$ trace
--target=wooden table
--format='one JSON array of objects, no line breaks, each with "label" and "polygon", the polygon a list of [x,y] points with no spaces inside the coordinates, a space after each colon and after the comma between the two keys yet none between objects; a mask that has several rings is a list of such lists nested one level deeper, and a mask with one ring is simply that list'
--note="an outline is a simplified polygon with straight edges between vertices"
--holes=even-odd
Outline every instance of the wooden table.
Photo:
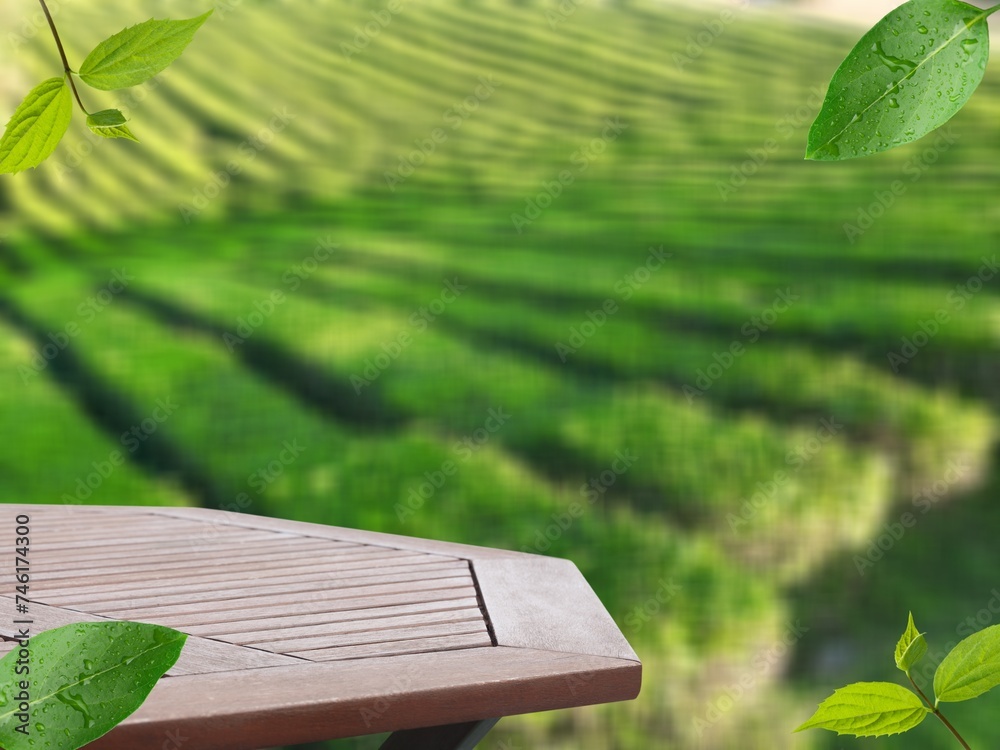
[{"label": "wooden table", "polygon": [[[189,634],[181,656],[138,711],[88,748],[100,750],[173,747],[177,750],[247,750],[393,731],[382,749],[472,749],[501,716],[633,699],[639,693],[642,665],[574,564],[561,559],[207,509],[6,504],[0,518],[0,533],[12,543],[17,513],[31,516],[31,610],[35,633],[69,623],[110,619],[163,624]],[[0,635],[13,636],[14,574],[12,564],[0,573]],[[15,645],[3,640],[0,654]]]}]

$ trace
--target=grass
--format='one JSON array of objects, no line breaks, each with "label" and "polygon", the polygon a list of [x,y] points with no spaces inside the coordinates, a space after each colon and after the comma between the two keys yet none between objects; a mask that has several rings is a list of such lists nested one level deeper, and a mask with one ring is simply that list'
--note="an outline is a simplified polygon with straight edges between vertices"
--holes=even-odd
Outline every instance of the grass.
[{"label": "grass", "polygon": [[[92,141],[78,123],[48,165],[0,185],[0,421],[11,447],[0,459],[0,491],[19,501],[57,502],[165,398],[178,405],[88,502],[187,503],[559,555],[576,561],[646,662],[646,688],[635,704],[510,720],[496,730],[496,741],[548,747],[831,747],[819,733],[788,733],[831,680],[809,660],[827,658],[850,630],[844,672],[881,674],[866,647],[894,633],[901,599],[944,610],[976,598],[986,548],[963,540],[986,526],[988,495],[963,497],[978,484],[993,492],[1000,301],[995,282],[955,298],[989,262],[996,239],[994,124],[1000,107],[996,75],[951,125],[955,137],[833,167],[800,160],[815,93],[854,41],[776,14],[745,10],[690,63],[676,60],[718,9],[665,3],[581,4],[563,23],[549,25],[543,3],[474,2],[408,6],[350,60],[341,50],[380,3],[259,4],[219,10],[178,64],[153,87],[91,97],[124,108],[142,145]],[[852,557],[957,460],[966,468],[920,527],[871,578],[858,575]],[[101,30],[144,18],[131,4],[67,6],[63,33],[72,62],[81,59]],[[3,63],[16,74],[0,86],[0,107],[13,110],[21,82],[52,74],[53,49],[40,34]],[[897,179],[905,194],[853,244],[844,232]],[[27,383],[17,369],[73,321],[81,332]],[[888,358],[942,309],[950,316],[924,348],[894,369]],[[90,318],[79,311],[122,268],[135,279]],[[754,687],[706,728],[696,725],[741,677]],[[530,224],[515,226],[565,172],[572,178]],[[744,182],[738,171],[770,138],[777,145]],[[794,651],[781,641],[796,616],[811,627]],[[670,578],[681,584],[677,598],[643,615]],[[196,16],[204,3],[181,0],[170,15]],[[986,721],[973,730],[983,746],[1000,738]],[[908,747],[937,748],[939,737],[926,731]],[[923,574],[934,579],[934,595],[907,582]],[[431,486],[448,461],[458,469],[441,487]],[[431,155],[418,153],[437,128],[442,132]],[[488,428],[491,412],[511,415],[496,431]],[[613,470],[623,453],[637,456],[624,471]]]}]

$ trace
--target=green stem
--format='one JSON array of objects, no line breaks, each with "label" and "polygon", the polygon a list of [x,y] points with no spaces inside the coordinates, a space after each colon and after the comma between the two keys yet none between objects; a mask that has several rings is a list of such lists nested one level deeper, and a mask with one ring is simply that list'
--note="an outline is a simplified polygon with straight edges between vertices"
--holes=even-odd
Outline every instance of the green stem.
[{"label": "green stem", "polygon": [[938,719],[947,727],[960,743],[965,750],[972,750],[952,724],[947,719],[941,712],[936,705],[932,705],[929,699],[915,682],[907,671],[907,676],[913,686],[927,705]]},{"label": "green stem", "polygon": [[39,0],[40,3],[48,22],[54,38],[63,64],[65,73],[77,102],[84,114],[90,114],[83,104],[75,84],[70,66],[61,40],[52,16],[46,4],[45,0]]},{"label": "green stem", "polygon": [[989,16],[998,11],[1000,11],[1000,5],[998,5],[984,10],[984,16]]}]

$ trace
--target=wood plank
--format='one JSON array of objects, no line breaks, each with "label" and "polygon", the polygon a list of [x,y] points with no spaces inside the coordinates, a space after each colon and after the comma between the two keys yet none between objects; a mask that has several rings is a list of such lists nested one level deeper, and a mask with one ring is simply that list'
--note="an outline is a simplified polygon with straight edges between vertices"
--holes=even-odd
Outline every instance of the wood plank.
[{"label": "wood plank", "polygon": [[238,623],[250,620],[272,619],[279,620],[286,617],[298,618],[306,614],[345,612],[405,604],[441,601],[451,598],[473,596],[476,590],[466,585],[452,588],[421,591],[408,591],[401,593],[378,596],[365,596],[348,599],[299,603],[294,607],[294,611],[272,611],[264,612],[257,608],[252,608],[222,612],[209,611],[182,615],[162,615],[155,618],[155,622],[184,630],[190,626],[217,623]]},{"label": "wood plank", "polygon": [[33,520],[30,524],[32,536],[47,542],[59,543],[70,542],[80,539],[90,540],[95,539],[105,539],[111,536],[127,537],[130,532],[156,530],[160,528],[167,528],[179,534],[199,532],[205,528],[204,522],[190,522],[173,519],[165,523],[157,523],[157,516],[149,513],[141,517],[111,521],[96,519],[89,521],[79,516],[68,522],[50,525]]},{"label": "wood plank", "polygon": [[[82,586],[125,583],[140,584],[168,581],[177,585],[217,575],[209,572],[199,572],[196,576],[185,569],[156,572],[157,571],[143,571],[136,573],[125,570],[91,579],[87,578],[68,579],[64,582],[58,583],[60,587],[72,586],[78,583]],[[425,554],[400,551],[393,556],[375,559],[365,558],[341,562],[324,564],[324,571],[338,574],[343,571],[374,570],[403,564],[425,562],[428,558]],[[283,574],[307,573],[316,569],[307,559],[298,564],[281,566]],[[242,576],[260,572],[260,566],[247,565],[227,566],[225,575],[230,578],[234,569]],[[56,582],[46,582],[45,587],[54,586]]]},{"label": "wood plank", "polygon": [[149,506],[117,506],[95,505],[84,503],[79,504],[61,503],[33,503],[29,504],[12,503],[4,505],[15,514],[28,513],[33,520],[40,519],[50,523],[67,522],[78,519],[89,522],[101,518],[124,518],[150,514]]},{"label": "wood plank", "polygon": [[484,624],[478,630],[470,626],[468,633],[435,637],[408,639],[325,649],[313,649],[296,652],[288,652],[287,655],[315,661],[334,661],[381,658],[389,656],[422,653],[437,653],[446,651],[485,647],[492,647],[492,642]]},{"label": "wood plank", "polygon": [[152,603],[138,606],[124,607],[114,603],[92,608],[95,612],[123,619],[130,619],[137,616],[154,617],[162,615],[179,616],[202,613],[208,610],[214,613],[224,614],[232,610],[257,609],[263,612],[286,611],[300,611],[303,606],[324,605],[365,598],[425,591],[461,588],[474,591],[474,584],[468,572],[453,573],[447,578],[368,586],[360,589],[339,589],[327,588],[314,591],[308,596],[297,593],[278,593],[255,594],[245,597],[188,604],[174,604],[162,606]]},{"label": "wood plank", "polygon": [[[210,538],[206,532],[201,536],[187,536],[182,532],[169,529],[159,529],[155,530],[147,528],[143,530],[137,530],[129,534],[126,540],[117,542],[119,546],[140,549],[150,542],[175,541],[183,540],[191,550],[203,549],[221,536],[229,540],[244,541],[264,540],[272,537],[267,530],[244,529],[239,531],[226,530]],[[69,538],[65,541],[47,543],[43,541],[37,541],[34,531],[31,536],[33,541],[32,546],[37,548],[39,553],[86,548],[98,548],[107,546],[109,541],[107,535],[95,536],[91,538]]]},{"label": "wood plank", "polygon": [[74,506],[67,505],[48,506],[40,505],[32,506],[29,513],[31,525],[49,531],[62,531],[75,529],[88,530],[105,527],[109,524],[147,523],[154,514],[149,506],[140,512],[114,513],[111,506],[98,506],[90,505]]},{"label": "wood plank", "polygon": [[[330,574],[316,575],[305,581],[288,577],[278,583],[245,586],[243,579],[234,579],[228,586],[205,591],[186,590],[182,593],[170,594],[147,591],[135,591],[131,597],[106,593],[96,598],[72,594],[62,599],[73,601],[76,606],[100,606],[103,612],[114,612],[117,604],[127,599],[132,603],[123,609],[161,608],[176,605],[194,604],[200,602],[216,603],[242,599],[253,599],[275,594],[294,594],[311,595],[326,591],[341,590],[372,589],[374,593],[382,586],[444,579],[467,575],[469,570],[468,563],[450,563],[436,569],[411,570],[393,575],[375,575],[340,578]],[[48,604],[60,604],[47,594],[43,597]]]},{"label": "wood plank", "polygon": [[[181,659],[138,712],[87,750],[156,747],[183,735],[183,745],[218,750],[248,750],[403,729],[456,724],[512,714],[631,699],[639,693],[642,666],[612,620],[571,562],[513,552],[195,508],[126,508],[8,505],[14,515],[23,507],[32,517],[33,537],[40,530],[57,535],[47,554],[61,569],[47,584],[68,602],[75,591],[93,599],[77,609],[32,604],[32,616],[77,623],[106,614],[168,625],[191,634]],[[177,537],[169,532],[186,525],[204,550],[193,566],[173,552]],[[273,544],[278,533],[309,541],[286,540],[293,557],[283,559],[285,543],[253,551],[251,544]],[[127,531],[128,547],[108,546],[107,530]],[[495,646],[480,606],[480,592],[499,645]],[[245,550],[237,541],[252,537]]]},{"label": "wood plank", "polygon": [[167,674],[171,676],[190,674],[202,674],[220,672],[240,672],[247,670],[286,665],[295,661],[296,657],[250,648],[241,647],[212,640],[189,636],[176,663]]},{"label": "wood plank", "polygon": [[[76,562],[83,563],[95,560],[124,560],[141,562],[145,559],[164,558],[191,554],[190,550],[173,541],[169,543],[151,543],[143,548],[141,552],[116,545],[100,548],[73,549],[62,551],[58,554],[51,552],[42,552],[46,566],[64,562]],[[260,550],[280,549],[292,539],[296,540],[296,549],[330,549],[334,544],[354,548],[360,546],[347,543],[340,543],[324,540],[309,540],[291,535],[286,535],[269,532],[273,538],[267,540],[255,542],[251,545],[242,540],[220,542],[213,545],[212,549],[217,552],[223,551],[241,552],[249,547]]]},{"label": "wood plank", "polygon": [[442,598],[431,601],[384,606],[373,608],[300,615],[272,620],[257,619],[201,625],[189,625],[184,628],[186,632],[220,639],[240,644],[243,636],[271,638],[277,633],[307,631],[313,628],[322,629],[338,623],[350,623],[369,622],[374,625],[384,621],[391,621],[394,617],[478,607],[478,598],[468,592],[456,591],[454,598]]},{"label": "wood plank", "polygon": [[391,617],[357,619],[343,622],[326,623],[322,625],[245,633],[240,635],[238,639],[226,639],[241,645],[251,645],[255,647],[273,651],[283,649],[289,641],[294,641],[298,646],[307,647],[310,638],[334,635],[383,632],[413,628],[429,624],[470,621],[474,620],[483,621],[482,611],[476,605],[461,608],[441,610]]},{"label": "wood plank", "polygon": [[335,653],[340,649],[351,646],[383,644],[392,644],[425,639],[429,641],[470,634],[479,634],[486,637],[485,643],[480,640],[474,645],[483,646],[492,646],[480,611],[476,610],[452,621],[424,624],[413,624],[392,629],[368,629],[345,633],[331,633],[321,636],[306,638],[302,637],[268,643],[254,644],[255,648],[278,653],[296,654],[306,658],[313,658],[314,651],[321,650]]},{"label": "wood plank", "polygon": [[250,750],[460,722],[631,699],[639,693],[641,668],[631,661],[514,648],[492,647],[381,658],[374,669],[373,660],[342,661],[252,670],[240,675],[238,691],[225,674],[184,676],[161,680],[143,707],[108,734],[88,746],[88,750],[134,750],[141,747],[159,747],[169,738],[184,737],[183,747],[219,750]]},{"label": "wood plank", "polygon": [[[159,566],[176,569],[184,565],[202,567],[211,562],[220,560],[233,563],[266,559],[292,559],[296,556],[314,552],[318,554],[334,553],[329,547],[309,547],[302,549],[294,541],[271,545],[269,538],[265,540],[243,540],[232,545],[214,545],[208,551],[198,551],[182,548],[149,552],[144,548],[132,556],[99,556],[74,560],[72,551],[66,551],[57,559],[45,553],[35,553],[34,559],[40,568],[44,568],[47,573],[63,573],[73,570],[99,570],[111,567],[148,568]],[[350,549],[365,549],[355,546]]]},{"label": "wood plank", "polygon": [[525,555],[518,559],[494,559],[473,561],[473,566],[482,596],[498,645],[524,648],[587,654],[639,662],[638,658],[609,614],[574,564],[567,560],[530,555]]},{"label": "wood plank", "polygon": [[[211,672],[233,671],[294,664],[299,663],[300,659],[253,648],[249,648],[193,636],[189,636],[176,663],[167,674],[172,675],[199,674]],[[31,626],[33,636],[53,628],[76,623],[107,621],[114,618],[105,618],[87,613],[32,603],[28,617],[34,621]],[[16,628],[7,621],[0,620],[0,635],[16,636]],[[12,607],[14,602],[12,598],[0,597],[0,607]]]},{"label": "wood plank", "polygon": [[[250,528],[274,530],[345,541],[354,541],[362,544],[377,545],[464,558],[521,558],[525,553],[399,535],[361,530],[242,513],[232,514],[226,518],[226,523]],[[155,509],[155,513],[171,517],[192,520],[209,520],[212,516],[212,510],[201,508],[164,507]],[[142,506],[126,506],[140,510]]]},{"label": "wood plank", "polygon": [[[407,556],[408,552],[375,547],[365,547],[347,551],[335,550],[328,553],[310,555],[308,560],[301,560],[301,567],[314,567],[318,564],[334,566],[342,562],[346,564],[357,561],[368,563],[375,563],[380,560],[392,560]],[[190,571],[193,567],[196,572],[184,574],[195,577],[204,572],[205,568],[199,567],[199,562],[225,560],[226,556],[215,557],[209,553],[198,558],[165,563],[146,563],[128,566],[128,571],[132,574],[149,573],[168,573],[176,571]],[[77,578],[100,577],[122,573],[122,565],[106,565],[99,568],[91,568],[81,571],[66,571],[49,573],[43,570],[32,574],[32,578],[39,582],[50,581],[64,581]],[[259,569],[266,560],[277,561],[300,558],[296,551],[292,550],[286,554],[263,557],[259,559],[239,560],[226,566],[227,571],[241,571]]]},{"label": "wood plank", "polygon": [[[128,598],[136,593],[165,594],[176,592],[176,582],[154,585],[147,581],[135,584],[114,583],[110,584],[76,585],[60,588],[44,587],[44,594],[49,603],[59,604],[59,599],[66,596],[79,596],[79,601],[111,601],[121,598]],[[438,562],[433,556],[426,556],[417,561],[379,568],[375,576],[366,568],[336,572],[337,580],[347,580],[358,578],[389,576],[424,570],[430,572],[469,566],[465,561],[450,561]],[[280,570],[264,570],[241,574],[239,578],[242,583],[267,585],[314,580],[329,580],[333,574],[329,570],[307,573],[295,572],[290,574]],[[224,573],[187,580],[186,584],[192,592],[227,590],[233,585],[232,577]]]}]

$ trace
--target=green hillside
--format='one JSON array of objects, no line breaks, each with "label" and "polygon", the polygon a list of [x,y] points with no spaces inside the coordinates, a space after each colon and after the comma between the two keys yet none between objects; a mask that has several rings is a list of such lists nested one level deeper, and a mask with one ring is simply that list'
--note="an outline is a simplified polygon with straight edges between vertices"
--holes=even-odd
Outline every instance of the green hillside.
[{"label": "green hillside", "polygon": [[[648,1],[583,4],[484,1],[405,3],[393,14],[381,2],[223,2],[181,61],[143,90],[85,95],[95,108],[121,107],[142,144],[95,140],[80,122],[41,169],[0,182],[0,418],[8,450],[0,458],[0,498],[14,501],[198,505],[551,554],[575,560],[647,664],[642,697],[633,704],[503,721],[493,745],[557,748],[829,748],[845,746],[817,733],[789,734],[831,686],[819,661],[848,622],[864,620],[851,639],[888,638],[908,605],[893,597],[895,561],[866,579],[852,561],[922,492],[934,495],[919,543],[957,550],[938,586],[960,586],[988,541],[955,549],[988,500],[964,495],[993,487],[1000,302],[995,274],[998,70],[943,134],[875,159],[833,166],[802,162],[805,134],[826,80],[853,41],[851,34],[811,29],[783,15],[719,5],[690,6]],[[33,4],[0,0],[15,34],[1,50],[0,111],[9,112],[33,83],[59,71],[51,40],[33,24]],[[72,62],[109,32],[161,11],[115,1],[67,3],[57,15]],[[927,567],[911,536],[896,559]],[[168,15],[195,16],[206,4],[177,0]],[[998,729],[979,725],[983,744],[1000,740]],[[938,748],[933,731],[906,747]],[[875,671],[867,650],[851,666]],[[894,601],[872,608],[875,591]],[[106,471],[115,451],[126,463]]]}]

